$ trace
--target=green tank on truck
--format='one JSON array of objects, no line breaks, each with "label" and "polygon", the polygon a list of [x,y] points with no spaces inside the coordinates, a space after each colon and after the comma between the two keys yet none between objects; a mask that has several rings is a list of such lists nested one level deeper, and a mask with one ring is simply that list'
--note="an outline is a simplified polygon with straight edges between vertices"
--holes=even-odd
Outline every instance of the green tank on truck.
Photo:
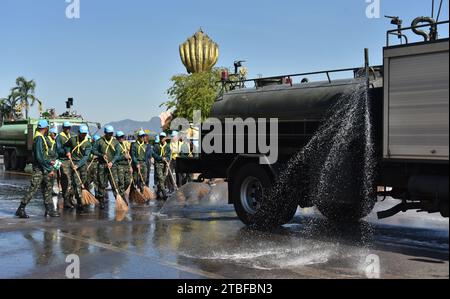
[{"label": "green tank on truck", "polygon": [[[13,170],[24,171],[27,165],[32,162],[32,147],[34,135],[37,125],[38,119],[23,119],[25,120],[5,121],[0,127],[0,154],[3,154],[4,158],[4,166],[7,171]],[[58,128],[59,133],[60,132],[65,121],[69,121],[73,124],[72,131],[73,133],[77,133],[79,126],[93,124],[80,118],[57,118],[55,119],[49,119],[51,126]],[[94,124],[98,127],[100,124]]]}]

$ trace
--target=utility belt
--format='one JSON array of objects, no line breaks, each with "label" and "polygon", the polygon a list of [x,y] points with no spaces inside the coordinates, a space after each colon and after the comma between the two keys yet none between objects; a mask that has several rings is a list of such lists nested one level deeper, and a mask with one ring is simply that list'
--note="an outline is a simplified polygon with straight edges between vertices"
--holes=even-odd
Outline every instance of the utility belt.
[{"label": "utility belt", "polygon": [[124,166],[129,166],[129,162],[126,160],[121,161],[117,162],[117,165]]}]

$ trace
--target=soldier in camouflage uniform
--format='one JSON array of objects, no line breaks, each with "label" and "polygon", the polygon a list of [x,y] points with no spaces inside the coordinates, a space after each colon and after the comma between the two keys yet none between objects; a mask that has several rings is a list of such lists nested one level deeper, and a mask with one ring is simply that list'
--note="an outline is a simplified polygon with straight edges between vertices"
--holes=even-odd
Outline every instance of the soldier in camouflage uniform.
[{"label": "soldier in camouflage uniform", "polygon": [[56,147],[59,159],[62,163],[61,167],[59,171],[59,177],[62,189],[63,199],[64,197],[64,209],[71,210],[75,208],[76,204],[73,194],[71,178],[72,176],[72,170],[70,162],[66,156],[66,153],[64,149],[64,146],[68,141],[71,137],[71,130],[72,124],[69,122],[64,122],[62,132],[57,136],[56,141]]},{"label": "soldier in camouflage uniform", "polygon": [[118,142],[116,146],[116,151],[117,155],[113,159],[114,168],[116,168],[118,184],[119,191],[121,196],[125,199],[125,192],[131,184],[131,179],[133,171],[131,164],[130,150],[126,141],[125,140],[125,134],[121,131],[117,131],[116,137]]},{"label": "soldier in camouflage uniform", "polygon": [[[92,185],[93,185],[95,191],[95,195],[97,199],[98,197],[98,189],[99,185],[98,180],[98,157],[92,153],[89,160],[88,169],[88,181],[86,185],[86,189],[91,189]],[[98,142],[101,137],[97,135],[95,135],[92,140],[92,146],[93,150],[96,146],[97,141]]]},{"label": "soldier in camouflage uniform", "polygon": [[167,144],[166,139],[167,135],[165,133],[161,133],[159,137],[159,142],[155,143],[152,153],[153,153],[153,156],[155,168],[155,174],[157,182],[157,193],[158,199],[163,200],[167,200],[167,195],[165,187],[166,177],[167,163],[170,159],[171,155],[170,146]]},{"label": "soldier in camouflage uniform", "polygon": [[[147,133],[141,130],[138,134],[138,138],[136,142],[132,144],[131,149],[131,155],[133,167],[134,177],[134,181],[137,187],[142,193],[146,185],[145,176],[148,170],[147,169],[146,156],[147,146],[145,140]],[[144,180],[143,182],[142,177]]]},{"label": "soldier in camouflage uniform", "polygon": [[[73,166],[71,162],[71,165],[73,170],[71,179],[73,188],[77,202],[77,212],[81,214],[86,212],[82,204],[82,191],[84,188],[87,181],[87,162],[91,154],[92,148],[91,141],[86,137],[89,132],[88,126],[84,125],[80,127],[78,136],[71,137],[64,147],[66,152],[66,155],[68,159],[73,161]],[[81,179],[81,183],[77,175],[77,171]]]},{"label": "soldier in camouflage uniform", "polygon": [[16,213],[16,216],[20,218],[29,218],[25,210],[26,205],[29,203],[39,188],[41,188],[43,194],[45,209],[45,217],[60,217],[53,204],[52,199],[52,190],[55,174],[53,166],[55,161],[50,158],[50,145],[48,144],[48,140],[46,136],[49,128],[49,123],[45,120],[40,120],[36,132],[33,143],[33,171],[31,179],[31,184]]},{"label": "soldier in camouflage uniform", "polygon": [[[100,204],[100,209],[105,209],[105,202],[106,190],[109,181],[111,186],[114,187],[113,179],[118,186],[117,168],[113,168],[113,160],[117,154],[116,151],[117,141],[114,137],[114,128],[111,126],[105,126],[105,135],[97,142],[95,147],[93,150],[94,154],[98,157],[99,162],[98,169],[98,178],[99,182],[98,195],[97,199],[99,200]],[[111,177],[109,169],[113,172],[113,177]],[[114,197],[116,195],[116,190],[113,188]]]}]

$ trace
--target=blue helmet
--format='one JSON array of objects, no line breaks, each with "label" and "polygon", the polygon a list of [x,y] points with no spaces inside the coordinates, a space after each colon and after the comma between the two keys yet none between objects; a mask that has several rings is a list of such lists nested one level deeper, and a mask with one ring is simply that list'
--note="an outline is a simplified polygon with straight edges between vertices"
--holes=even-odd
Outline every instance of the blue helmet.
[{"label": "blue helmet", "polygon": [[138,136],[141,137],[148,135],[147,134],[145,131],[141,130],[140,132],[139,130]]},{"label": "blue helmet", "polygon": [[94,142],[95,142],[101,139],[102,138],[98,135],[94,135],[93,138]]},{"label": "blue helmet", "polygon": [[49,127],[49,124],[47,120],[43,119],[38,121],[38,126],[37,124],[38,129],[45,129]]},{"label": "blue helmet", "polygon": [[155,143],[160,143],[160,137],[158,136],[156,136],[155,141]]},{"label": "blue helmet", "polygon": [[114,127],[110,125],[109,125],[104,128],[104,132],[107,134],[111,134],[112,133],[113,135],[114,131]]},{"label": "blue helmet", "polygon": [[122,131],[118,131],[116,134],[117,139],[118,138],[121,138],[125,136],[125,133]]},{"label": "blue helmet", "polygon": [[52,134],[58,134],[58,129],[55,127],[51,127],[53,128],[50,128],[49,132]]},{"label": "blue helmet", "polygon": [[72,125],[69,121],[65,121],[63,124],[63,128],[71,128],[72,126]]},{"label": "blue helmet", "polygon": [[159,135],[160,137],[165,138],[167,137],[167,134],[165,132],[161,132]]},{"label": "blue helmet", "polygon": [[82,125],[81,127],[80,125],[79,132],[81,134],[89,134],[89,130],[88,126],[84,125]]},{"label": "blue helmet", "polygon": [[179,132],[177,131],[173,131],[171,135],[172,138],[175,138],[179,136]]}]

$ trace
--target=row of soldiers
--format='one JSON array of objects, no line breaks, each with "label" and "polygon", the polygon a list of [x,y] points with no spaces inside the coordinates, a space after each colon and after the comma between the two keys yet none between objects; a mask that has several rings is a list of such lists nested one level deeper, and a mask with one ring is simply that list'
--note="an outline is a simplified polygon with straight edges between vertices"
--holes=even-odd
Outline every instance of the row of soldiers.
[{"label": "row of soldiers", "polygon": [[[89,190],[94,184],[96,197],[99,202],[100,209],[105,209],[106,201],[106,189],[108,184],[118,188],[113,188],[114,197],[118,192],[124,199],[126,190],[130,187],[138,189],[142,192],[149,183],[150,162],[154,161],[155,171],[155,181],[158,199],[167,200],[167,175],[178,156],[187,156],[191,155],[190,147],[173,133],[172,137],[174,141],[169,144],[166,133],[162,133],[157,137],[153,146],[150,145],[148,134],[144,131],[139,132],[136,142],[129,144],[123,131],[116,132],[112,126],[105,126],[103,138],[97,135],[89,139],[89,128],[84,125],[80,126],[76,136],[71,136],[72,126],[71,122],[64,122],[62,132],[58,132],[55,128],[51,128],[47,120],[39,120],[33,143],[33,169],[30,186],[15,215],[20,218],[30,218],[26,213],[25,208],[40,187],[44,198],[45,217],[60,217],[59,213],[53,204],[52,198],[53,186],[57,178],[61,187],[65,210],[75,210],[80,214],[88,213],[86,207],[82,205],[82,190]],[[178,183],[172,182],[172,187]]]}]

